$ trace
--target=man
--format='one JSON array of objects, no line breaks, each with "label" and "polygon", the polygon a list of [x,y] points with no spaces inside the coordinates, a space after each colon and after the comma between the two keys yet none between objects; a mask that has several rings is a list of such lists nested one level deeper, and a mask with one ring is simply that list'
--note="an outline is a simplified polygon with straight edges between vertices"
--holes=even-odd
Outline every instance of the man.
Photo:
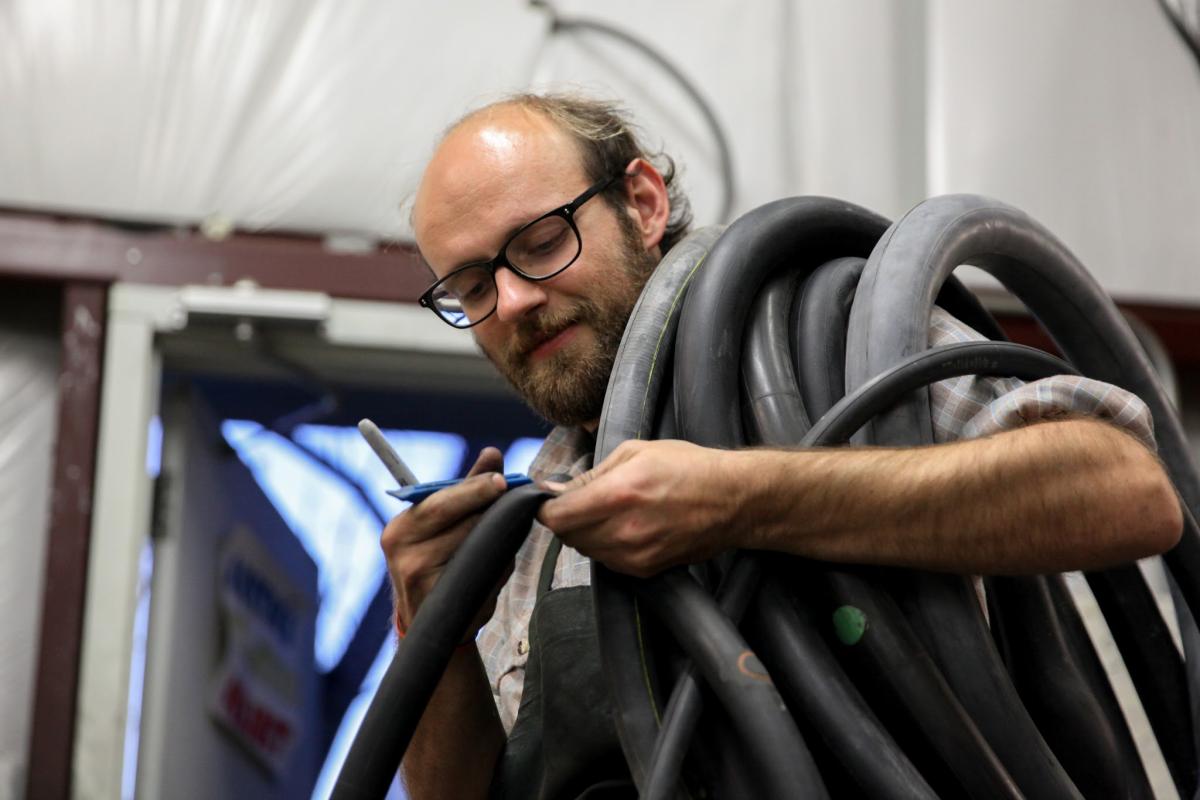
[{"label": "man", "polygon": [[[557,587],[587,583],[587,557],[619,571],[644,576],[735,548],[772,550],[832,561],[894,565],[967,574],[1052,572],[1117,564],[1169,549],[1180,536],[1180,513],[1172,487],[1152,452],[1127,431],[1150,440],[1148,412],[1139,400],[1114,388],[1070,378],[1068,399],[1042,408],[1005,383],[965,380],[979,413],[939,431],[939,439],[974,438],[925,448],[788,452],[764,450],[716,451],[681,442],[628,442],[592,470],[588,458],[608,378],[626,319],[649,272],[686,226],[686,210],[672,187],[611,107],[579,98],[518,96],[475,112],[454,126],[440,143],[421,181],[412,212],[416,240],[437,281],[423,300],[449,323],[470,328],[479,346],[536,411],[558,424],[533,470],[583,472],[545,506],[509,580],[476,647],[468,641],[454,656],[405,757],[404,774],[412,797],[484,797],[509,730],[542,710],[521,708],[529,635],[537,579],[553,532],[566,544],[562,556],[549,562]],[[396,626],[404,631],[447,562],[480,515],[505,489],[499,452],[481,452],[468,480],[395,517],[382,539],[397,597]],[[960,325],[936,316],[933,340],[962,336]],[[1074,415],[1080,412],[1120,419],[1124,428]],[[1003,489],[1004,512],[995,513],[993,498]],[[948,387],[933,398],[946,407]],[[1025,425],[1056,414],[1062,419]]]}]

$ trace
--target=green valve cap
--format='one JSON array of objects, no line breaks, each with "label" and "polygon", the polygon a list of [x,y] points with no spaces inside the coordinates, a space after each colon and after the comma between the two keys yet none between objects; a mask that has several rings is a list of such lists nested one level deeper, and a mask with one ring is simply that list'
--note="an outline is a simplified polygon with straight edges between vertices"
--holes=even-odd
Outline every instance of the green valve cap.
[{"label": "green valve cap", "polygon": [[861,640],[868,628],[868,620],[866,614],[859,608],[852,606],[841,606],[834,611],[833,616],[834,629],[838,638],[843,644],[850,645],[856,644]]}]

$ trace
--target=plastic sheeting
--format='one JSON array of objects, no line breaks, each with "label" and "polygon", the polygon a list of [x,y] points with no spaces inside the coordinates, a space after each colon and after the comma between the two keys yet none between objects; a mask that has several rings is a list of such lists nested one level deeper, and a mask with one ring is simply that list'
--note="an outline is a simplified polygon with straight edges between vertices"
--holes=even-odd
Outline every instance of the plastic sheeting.
[{"label": "plastic sheeting", "polygon": [[[186,3],[181,0],[8,0],[0,12],[0,205],[63,209],[121,217],[192,222],[216,215],[251,229],[270,227],[394,235],[407,231],[401,202],[411,193],[438,131],[470,106],[525,87],[579,88],[625,100],[651,135],[681,160],[700,223],[712,221],[720,200],[716,146],[693,102],[653,62],[628,46],[592,32],[550,33],[548,15],[523,3],[412,4],[364,0],[263,0],[253,3]],[[923,197],[923,151],[921,107],[907,96],[922,91],[921,52],[904,47],[909,32],[922,26],[921,5],[875,0],[866,13],[815,0],[745,6],[730,0],[647,4],[618,0],[603,6],[573,0],[556,4],[563,15],[584,15],[618,26],[651,44],[692,79],[724,124],[734,149],[739,212],[788,193],[836,193],[895,214]]]},{"label": "plastic sheeting", "polygon": [[1026,211],[1057,233],[1113,296],[1177,304],[1200,302],[1200,225],[1195,224],[1200,197],[1200,69],[1155,0],[1046,3],[1032,0],[993,4],[930,0],[929,49],[931,86],[929,194],[968,192],[990,194]]},{"label": "plastic sheeting", "polygon": [[[547,14],[523,2],[396,3],[383,0],[212,0],[8,0],[0,5],[0,205],[57,209],[150,220],[228,220],[241,227],[406,235],[403,201],[410,195],[438,131],[466,109],[503,92],[534,86],[574,86],[622,98],[684,166],[700,224],[712,222],[721,194],[713,139],[690,100],[646,57],[598,33],[550,31]],[[591,3],[563,0],[555,4],[563,16],[586,15],[620,27],[653,45],[695,82],[727,129],[734,153],[738,212],[789,194],[828,194],[895,216],[926,196],[951,190],[993,194],[1032,213],[1065,238],[1108,289],[1147,299],[1200,301],[1200,270],[1192,269],[1200,238],[1192,217],[1200,196],[1200,73],[1154,0],[1072,0],[997,4],[902,0],[782,0],[749,6],[729,0]]]},{"label": "plastic sheeting", "polygon": [[[0,202],[36,207],[64,208],[137,218],[192,221],[217,213],[246,226],[361,230],[394,229],[404,163],[418,157],[411,143],[458,106],[417,83],[446,41],[414,26],[415,5],[364,0],[267,0],[251,3],[168,0],[15,0],[0,7]],[[498,22],[505,28],[503,11],[465,17],[439,4],[426,4],[419,12],[425,23],[464,41],[483,44],[485,31]],[[478,59],[482,46],[454,66],[462,86],[498,85],[515,66],[511,58]],[[538,26],[532,25],[526,38],[509,42],[519,52],[528,51]]]},{"label": "plastic sheeting", "polygon": [[52,319],[50,331],[14,324],[5,298],[0,298],[0,608],[4,609],[4,620],[0,627],[0,721],[0,799],[23,796],[40,628],[46,533],[49,509],[59,354],[57,330]]}]

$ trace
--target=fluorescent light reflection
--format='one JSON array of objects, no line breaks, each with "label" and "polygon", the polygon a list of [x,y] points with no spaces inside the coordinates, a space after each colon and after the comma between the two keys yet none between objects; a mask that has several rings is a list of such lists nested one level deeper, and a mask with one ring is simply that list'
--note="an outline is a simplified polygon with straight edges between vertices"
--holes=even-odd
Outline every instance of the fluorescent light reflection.
[{"label": "fluorescent light reflection", "polygon": [[504,455],[504,472],[509,473],[514,472],[527,473],[530,465],[545,440],[541,438],[522,437],[513,441]]},{"label": "fluorescent light reflection", "polygon": [[[338,663],[386,572],[379,539],[383,521],[402,510],[406,506],[385,493],[397,484],[354,427],[310,425],[298,427],[293,434],[297,442],[337,468],[363,487],[366,499],[324,465],[290,441],[252,421],[228,420],[222,424],[222,433],[318,566],[321,603],[317,618],[315,651],[318,668],[327,671]],[[456,477],[465,458],[467,445],[462,437],[452,433],[384,430],[387,439],[418,478],[425,481]],[[312,796],[322,798],[328,797],[354,734],[395,648],[389,637],[342,722]],[[388,797],[405,797],[397,783]]]},{"label": "fluorescent light reflection", "polygon": [[[387,519],[405,507],[385,492],[396,484],[354,427],[300,426],[294,433],[296,439],[363,485],[374,512],[352,488],[285,438],[253,422],[230,420],[222,424],[223,434],[318,566],[321,603],[317,620],[316,660],[320,669],[329,670],[337,663],[383,576],[385,567],[378,541],[382,526],[378,518]],[[383,432],[413,471],[424,480],[454,477],[467,446],[457,434],[402,431]]]}]

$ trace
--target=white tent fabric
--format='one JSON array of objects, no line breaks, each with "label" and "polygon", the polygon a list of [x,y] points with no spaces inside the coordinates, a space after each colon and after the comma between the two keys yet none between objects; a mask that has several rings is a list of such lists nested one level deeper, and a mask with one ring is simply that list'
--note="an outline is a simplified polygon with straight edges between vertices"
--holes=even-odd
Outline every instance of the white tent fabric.
[{"label": "white tent fabric", "polygon": [[[118,0],[97,3],[72,0],[17,0],[0,5],[0,108],[6,121],[0,128],[0,202],[24,206],[62,208],[136,218],[191,221],[220,214],[248,228],[395,230],[405,162],[420,159],[411,146],[461,105],[461,86],[502,86],[517,63],[481,47],[499,12],[460,19],[450,4],[391,3],[368,0],[266,0],[257,3]],[[414,24],[418,15],[422,25],[448,31],[476,53],[454,65],[454,96],[441,97],[428,69],[454,44]],[[510,42],[516,52],[529,52],[538,27],[534,18],[525,39]]]},{"label": "white tent fabric", "polygon": [[[215,214],[252,229],[265,227],[403,235],[406,225],[398,207],[415,182],[438,131],[469,107],[531,84],[588,90],[625,98],[686,162],[701,216],[715,211],[713,142],[688,100],[644,56],[594,34],[549,35],[547,15],[518,3],[423,4],[324,0],[191,3],[167,0],[123,0],[97,4],[72,0],[12,0],[0,9],[0,110],[17,124],[0,126],[0,204],[73,210],[144,219],[193,222]],[[780,174],[781,132],[775,112],[783,95],[778,61],[789,37],[779,28],[780,8],[749,16],[735,3],[711,3],[701,19],[689,3],[665,4],[646,9],[627,1],[607,5],[602,18],[627,27],[660,48],[702,87],[730,129],[741,163],[745,207],[788,192],[788,176]],[[711,56],[717,51],[736,58],[737,69],[727,69]],[[746,153],[764,154],[757,165]]]},{"label": "white tent fabric", "polygon": [[938,90],[931,95],[929,193],[968,191],[989,194],[1024,209],[1056,233],[1099,278],[1108,291],[1123,298],[1195,304],[1200,298],[1200,94],[1200,69],[1154,0],[1049,3],[1032,0],[993,4],[937,0],[932,6],[929,29],[930,74]]},{"label": "white tent fabric", "polygon": [[[681,161],[700,224],[714,221],[720,194],[717,150],[702,118],[682,91],[646,57],[611,39],[588,32],[552,33],[545,13],[522,2],[415,3],[378,0],[5,0],[0,3],[0,206],[188,224],[220,219],[252,231],[267,228],[386,237],[407,235],[403,199],[411,192],[438,131],[469,107],[520,88],[577,88],[625,100],[652,136]],[[557,10],[614,24],[650,43],[694,81],[724,124],[733,149],[738,212],[785,195],[807,193],[843,197],[894,217],[929,194],[960,190],[990,194],[1026,209],[1060,235],[1110,290],[1126,298],[1200,304],[1200,224],[1200,73],[1153,0],[1012,0],[1006,4],[959,0],[795,0],[750,4],[728,0],[590,3],[562,0]],[[6,614],[0,637],[0,799],[21,785],[37,637],[52,438],[57,347],[51,338],[0,329],[0,599]]]},{"label": "white tent fabric", "polygon": [[28,752],[34,682],[39,640],[47,521],[50,504],[50,490],[57,393],[58,340],[52,335],[14,328],[0,316],[0,606],[4,614],[0,630],[0,726],[0,798],[22,797]]},{"label": "white tent fabric", "polygon": [[[0,205],[67,210],[107,216],[192,223],[209,218],[250,229],[277,228],[388,237],[407,234],[402,202],[411,191],[438,130],[466,109],[510,90],[577,86],[626,100],[652,133],[683,161],[699,222],[713,222],[721,192],[715,143],[690,99],[645,56],[610,38],[587,31],[552,32],[545,12],[522,2],[397,3],[380,0],[212,0],[7,0],[0,13]],[[583,15],[613,24],[652,44],[695,82],[725,125],[734,151],[738,212],[790,193],[838,195],[894,217],[931,192],[986,192],[1027,208],[1075,247],[1107,286],[1136,297],[1200,301],[1200,227],[1192,223],[1200,198],[1200,74],[1154,0],[1073,0],[995,4],[949,0],[790,0],[750,6],[730,0],[589,3],[563,0],[555,5],[562,16]]]}]

